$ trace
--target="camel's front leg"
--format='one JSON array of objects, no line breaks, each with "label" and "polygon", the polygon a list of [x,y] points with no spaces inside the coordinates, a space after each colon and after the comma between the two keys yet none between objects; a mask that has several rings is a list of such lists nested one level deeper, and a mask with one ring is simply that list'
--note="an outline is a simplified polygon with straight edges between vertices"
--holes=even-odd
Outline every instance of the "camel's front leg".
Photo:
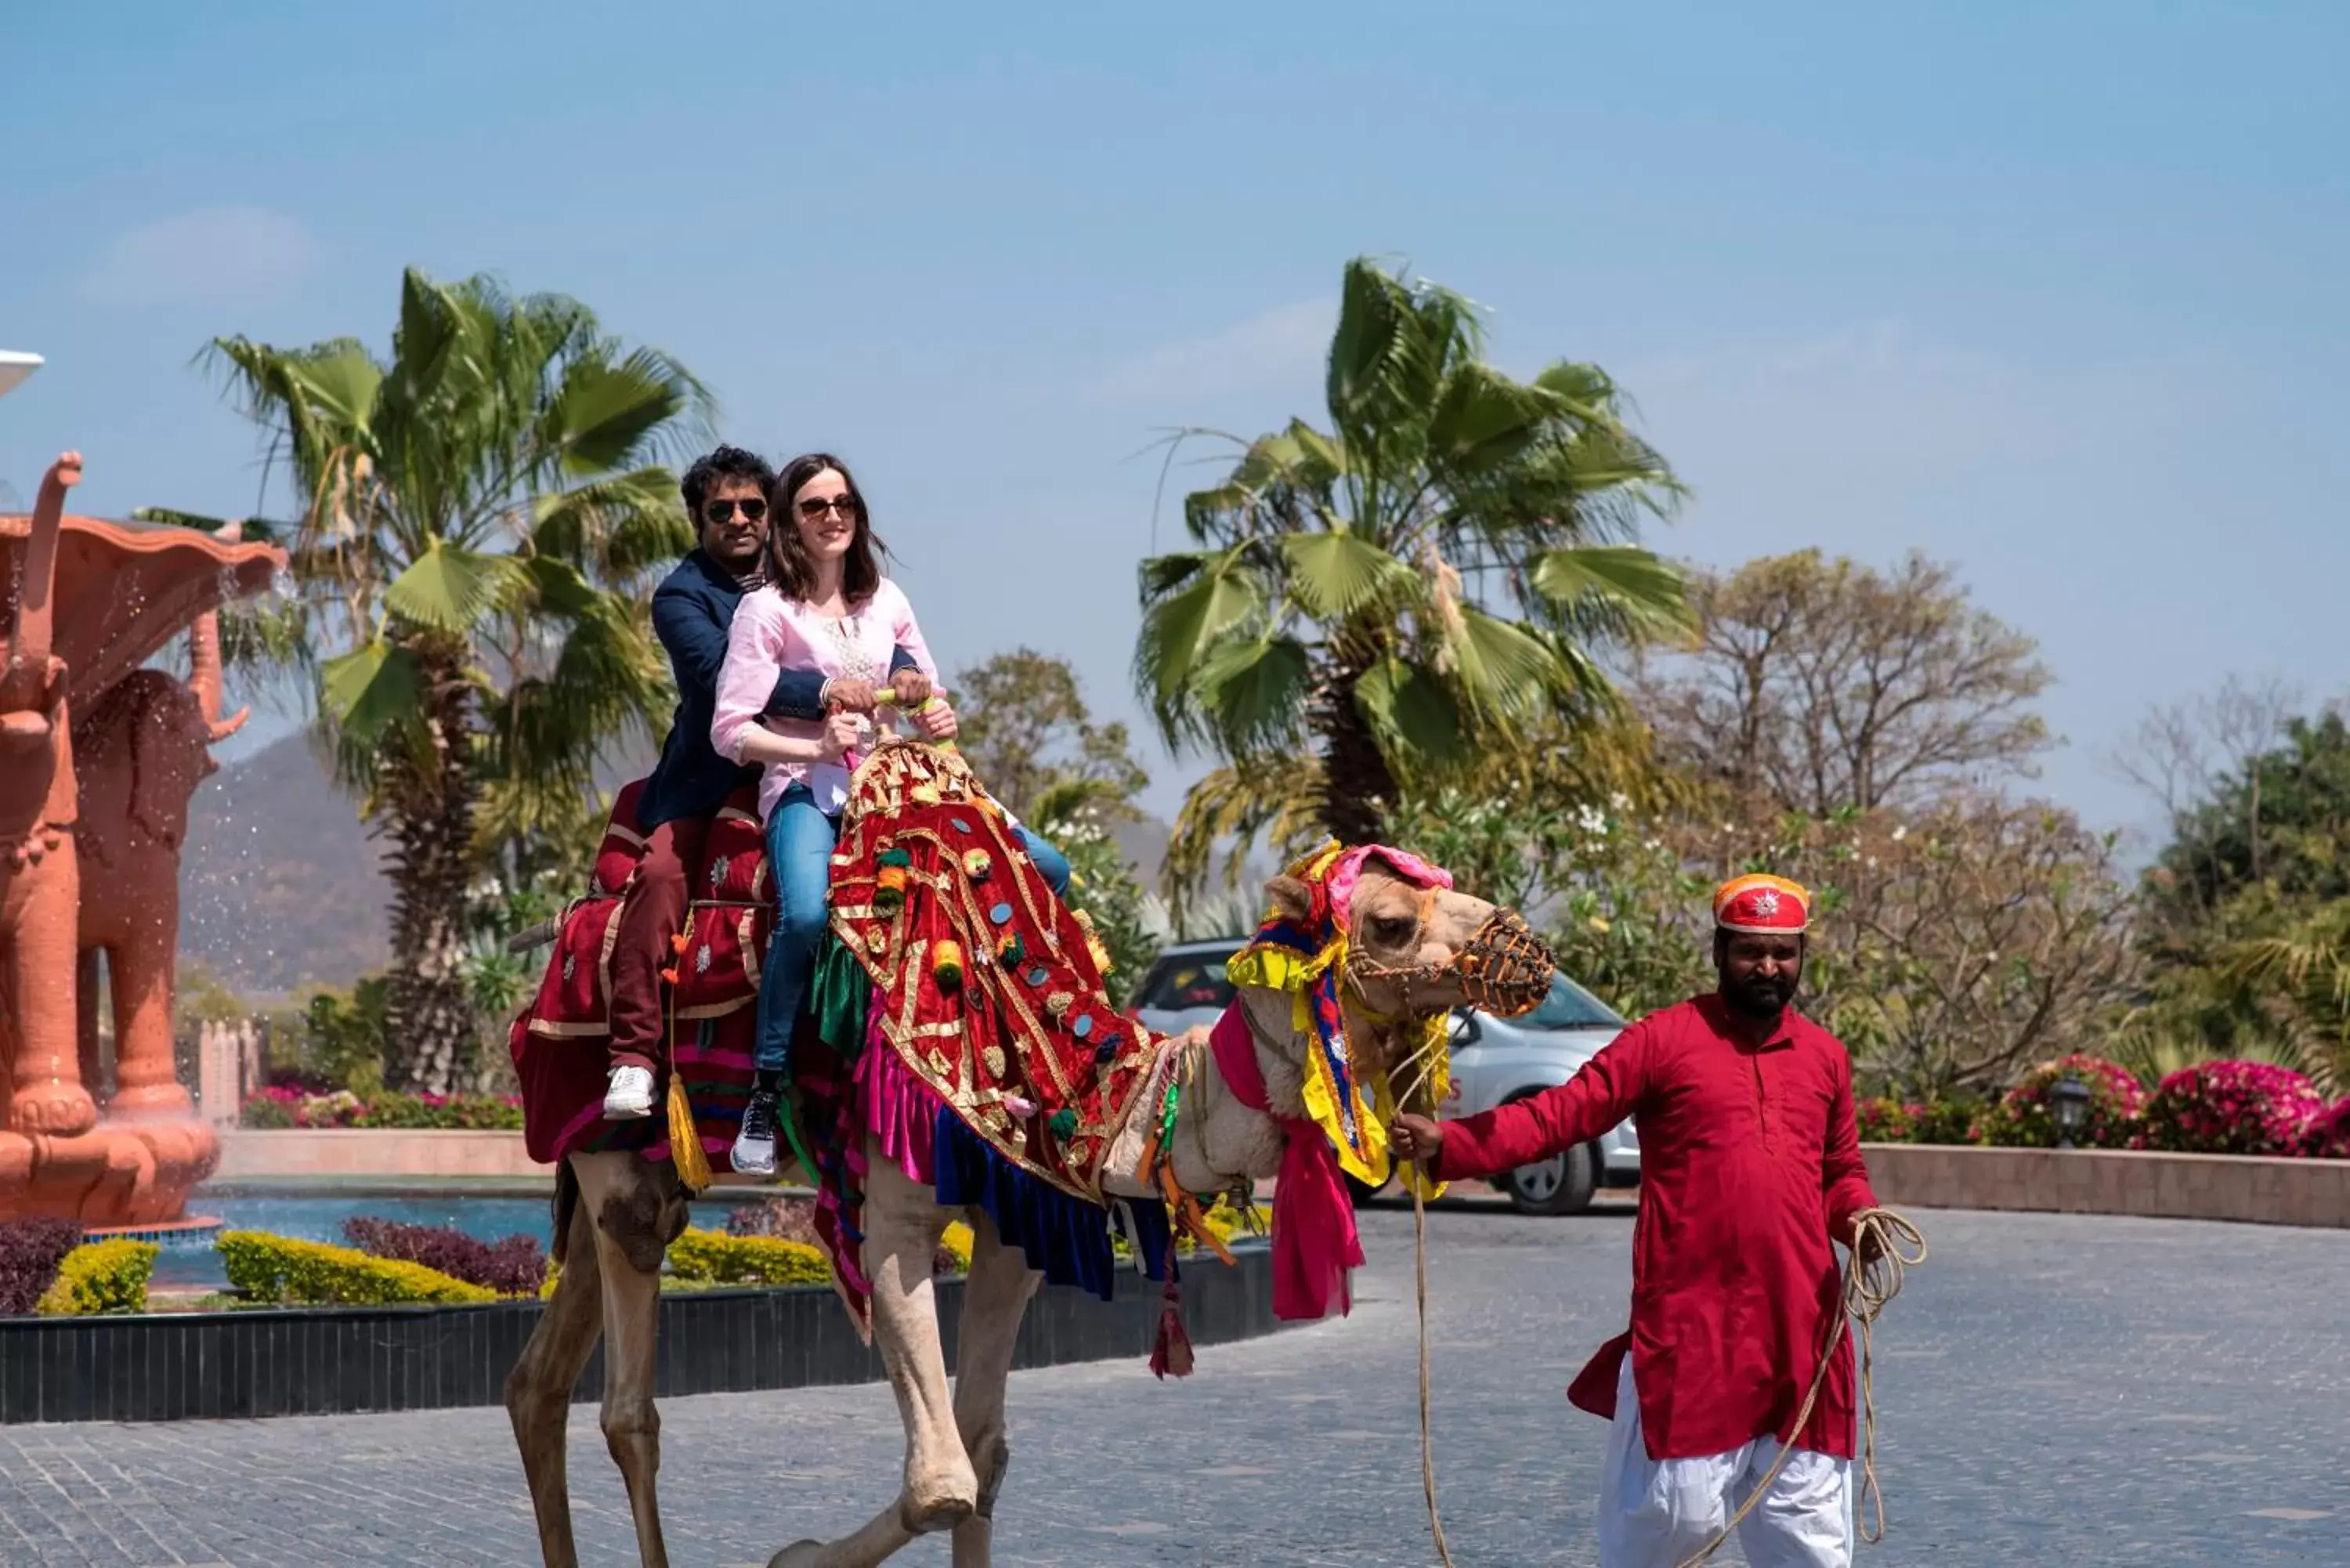
[{"label": "camel's front leg", "polygon": [[940,1334],[932,1275],[937,1244],[950,1216],[937,1205],[933,1190],[908,1178],[876,1145],[868,1144],[869,1175],[863,1209],[865,1272],[872,1283],[874,1333],[908,1438],[900,1497],[852,1535],[828,1543],[798,1542],[771,1559],[770,1568],[872,1568],[923,1533],[952,1528],[970,1517],[978,1501],[978,1483],[954,1421]]},{"label": "camel's front leg", "polygon": [[975,1512],[953,1530],[952,1568],[991,1568],[993,1505],[1008,1466],[1005,1411],[1007,1381],[1022,1320],[1042,1276],[1029,1268],[1022,1252],[1003,1243],[992,1219],[975,1211],[973,1220],[974,1242],[961,1321],[954,1401],[956,1424],[979,1482]]},{"label": "camel's front leg", "polygon": [[872,1285],[875,1334],[905,1427],[907,1441],[901,1508],[907,1526],[919,1533],[949,1528],[970,1515],[977,1501],[978,1485],[954,1420],[940,1333],[933,1273],[936,1248],[949,1218],[929,1189],[911,1179],[876,1147],[872,1151],[870,1185],[866,1195],[864,1259]]}]

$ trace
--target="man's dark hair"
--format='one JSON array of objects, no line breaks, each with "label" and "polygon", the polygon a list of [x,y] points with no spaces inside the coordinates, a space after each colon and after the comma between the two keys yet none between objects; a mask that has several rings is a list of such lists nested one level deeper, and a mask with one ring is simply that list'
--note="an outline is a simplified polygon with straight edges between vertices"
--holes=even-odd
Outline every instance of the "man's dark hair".
[{"label": "man's dark hair", "polygon": [[816,452],[793,459],[769,490],[771,522],[768,536],[771,580],[787,598],[805,602],[814,587],[814,570],[801,540],[795,500],[799,490],[826,472],[838,472],[846,483],[857,522],[853,542],[843,562],[842,592],[845,602],[854,605],[870,598],[881,582],[879,559],[888,550],[872,530],[865,497],[846,465],[832,454]]},{"label": "man's dark hair", "polygon": [[702,505],[712,487],[722,479],[739,479],[755,483],[764,497],[773,486],[776,478],[773,468],[756,453],[729,445],[722,445],[698,460],[684,472],[680,488],[691,522],[697,530],[701,527]]}]

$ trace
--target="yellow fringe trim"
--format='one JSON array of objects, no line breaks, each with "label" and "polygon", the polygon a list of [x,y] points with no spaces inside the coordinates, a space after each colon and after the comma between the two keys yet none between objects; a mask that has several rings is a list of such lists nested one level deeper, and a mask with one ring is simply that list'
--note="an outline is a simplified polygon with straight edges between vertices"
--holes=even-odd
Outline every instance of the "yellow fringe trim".
[{"label": "yellow fringe trim", "polygon": [[713,1178],[695,1125],[691,1108],[680,1076],[672,1066],[670,1077],[667,1108],[673,1164],[681,1179],[691,1193],[697,1194],[710,1187]]}]

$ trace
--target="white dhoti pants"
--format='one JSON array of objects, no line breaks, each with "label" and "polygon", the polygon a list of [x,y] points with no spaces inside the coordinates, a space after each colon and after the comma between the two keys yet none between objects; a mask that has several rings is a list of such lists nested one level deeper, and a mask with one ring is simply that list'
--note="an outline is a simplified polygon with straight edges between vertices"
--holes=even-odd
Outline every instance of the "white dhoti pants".
[{"label": "white dhoti pants", "polygon": [[[1598,1511],[1599,1568],[1674,1568],[1708,1544],[1748,1497],[1779,1455],[1778,1441],[1767,1436],[1717,1456],[1653,1460],[1646,1451],[1629,1354],[1623,1359]],[[1741,1522],[1737,1538],[1751,1568],[1851,1568],[1856,1546],[1850,1461],[1800,1448],[1792,1452],[1768,1493]]]}]

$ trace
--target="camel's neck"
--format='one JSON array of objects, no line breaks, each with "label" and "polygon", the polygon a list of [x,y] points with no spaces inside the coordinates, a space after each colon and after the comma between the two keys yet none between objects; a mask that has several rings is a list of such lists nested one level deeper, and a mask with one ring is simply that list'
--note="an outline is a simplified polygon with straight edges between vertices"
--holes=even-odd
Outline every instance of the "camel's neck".
[{"label": "camel's neck", "polygon": [[[1292,1003],[1285,992],[1245,987],[1238,997],[1268,1108],[1253,1110],[1234,1093],[1218,1065],[1205,1029],[1168,1041],[1165,1065],[1180,1083],[1176,1119],[1164,1150],[1177,1182],[1184,1190],[1204,1197],[1228,1190],[1242,1181],[1269,1179],[1279,1169],[1283,1136],[1275,1116],[1303,1117],[1304,1044],[1291,1030]],[[1104,1189],[1122,1197],[1156,1196],[1159,1189],[1136,1173],[1164,1102],[1165,1072],[1160,1074],[1137,1100],[1135,1109],[1113,1147],[1105,1169]]]}]

